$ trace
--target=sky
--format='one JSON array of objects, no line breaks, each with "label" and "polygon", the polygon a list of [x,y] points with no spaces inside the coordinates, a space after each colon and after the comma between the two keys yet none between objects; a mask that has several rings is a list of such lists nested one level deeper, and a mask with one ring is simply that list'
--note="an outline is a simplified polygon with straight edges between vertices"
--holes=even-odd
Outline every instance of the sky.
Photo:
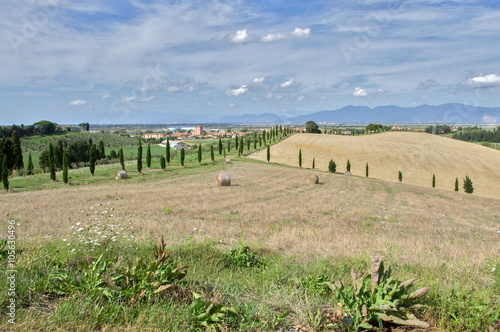
[{"label": "sky", "polygon": [[0,125],[30,124],[44,119],[63,124],[86,122],[102,124],[141,122],[169,123],[169,114],[175,113],[187,115],[206,114],[232,115],[270,113],[289,117],[352,105],[369,107],[392,105],[407,107],[453,103],[487,107],[500,107],[500,1],[460,0],[441,1],[427,0],[257,0],[253,1],[183,0],[0,0]]}]

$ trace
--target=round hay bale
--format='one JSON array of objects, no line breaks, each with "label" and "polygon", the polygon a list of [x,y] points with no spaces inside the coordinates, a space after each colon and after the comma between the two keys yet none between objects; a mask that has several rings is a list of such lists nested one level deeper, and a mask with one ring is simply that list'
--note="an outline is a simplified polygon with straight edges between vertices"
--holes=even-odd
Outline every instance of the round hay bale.
[{"label": "round hay bale", "polygon": [[231,181],[230,176],[229,174],[218,174],[217,177],[217,184],[220,186],[230,186]]},{"label": "round hay bale", "polygon": [[313,184],[318,184],[319,182],[319,178],[318,176],[314,174],[311,174],[306,177],[307,182]]},{"label": "round hay bale", "polygon": [[231,159],[230,158],[226,158],[226,164],[231,164]]},{"label": "round hay bale", "polygon": [[127,172],[125,171],[119,171],[115,173],[115,179],[118,180],[123,179],[127,179]]},{"label": "round hay bale", "polygon": [[346,176],[351,176],[352,174],[352,173],[348,171],[346,172],[345,173]]}]

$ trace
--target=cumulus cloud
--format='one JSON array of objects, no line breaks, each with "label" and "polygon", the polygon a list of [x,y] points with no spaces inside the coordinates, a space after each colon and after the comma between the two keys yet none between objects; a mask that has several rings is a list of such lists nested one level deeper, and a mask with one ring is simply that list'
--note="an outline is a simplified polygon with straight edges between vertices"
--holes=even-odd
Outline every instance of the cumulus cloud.
[{"label": "cumulus cloud", "polygon": [[291,86],[295,83],[294,79],[291,79],[285,82],[280,85],[282,87],[287,87]]},{"label": "cumulus cloud", "polygon": [[121,100],[121,102],[130,102],[135,100],[137,98],[134,96],[130,96],[132,97],[126,97]]},{"label": "cumulus cloud", "polygon": [[239,30],[234,34],[229,37],[232,42],[235,43],[243,43],[249,41],[251,38],[249,34],[248,35],[247,30],[246,28],[242,30]]},{"label": "cumulus cloud", "polygon": [[471,87],[477,87],[482,88],[500,86],[500,76],[499,76],[495,74],[489,74],[487,75],[480,75],[469,79],[466,84]]},{"label": "cumulus cloud", "polygon": [[261,41],[264,42],[271,42],[279,40],[282,40],[287,38],[285,34],[280,33],[278,34],[269,34],[261,38]]},{"label": "cumulus cloud", "polygon": [[261,84],[264,80],[266,78],[262,77],[256,77],[258,78],[254,78],[253,83],[256,84]]},{"label": "cumulus cloud", "polygon": [[302,28],[296,27],[292,33],[291,34],[292,36],[299,37],[305,37],[305,38],[309,37],[311,30],[310,28],[300,29]]},{"label": "cumulus cloud", "polygon": [[425,90],[441,85],[434,79],[426,79],[425,81],[421,81],[416,88],[416,90]]},{"label": "cumulus cloud", "polygon": [[368,94],[366,90],[358,87],[356,87],[354,93],[352,94],[356,97],[366,97]]},{"label": "cumulus cloud", "polygon": [[238,88],[230,89],[226,91],[226,95],[229,96],[237,96],[245,94],[248,90],[248,89],[247,85],[243,85]]},{"label": "cumulus cloud", "polygon": [[86,100],[72,100],[74,101],[70,101],[68,105],[71,106],[84,106],[88,103],[87,102]]}]

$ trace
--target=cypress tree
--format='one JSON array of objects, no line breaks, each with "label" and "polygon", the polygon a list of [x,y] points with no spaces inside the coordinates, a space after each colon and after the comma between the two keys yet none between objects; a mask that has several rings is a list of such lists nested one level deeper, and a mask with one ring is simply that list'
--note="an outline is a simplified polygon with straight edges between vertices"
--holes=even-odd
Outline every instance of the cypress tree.
[{"label": "cypress tree", "polygon": [[64,148],[62,140],[60,139],[57,144],[58,145],[54,147],[54,152],[56,169],[62,169]]},{"label": "cypress tree", "polygon": [[151,149],[150,144],[149,142],[147,148],[146,163],[148,168],[152,167],[151,166]]},{"label": "cypress tree", "polygon": [[198,161],[201,165],[202,157],[202,144],[200,143],[198,147]]},{"label": "cypress tree", "polygon": [[346,167],[348,173],[349,171],[350,173],[351,167],[350,160],[348,159]]},{"label": "cypress tree", "polygon": [[63,172],[63,181],[64,183],[68,183],[68,164],[67,159],[66,150],[63,150],[63,160],[62,164]]},{"label": "cypress tree", "polygon": [[266,132],[264,128],[262,135],[263,143],[265,146],[266,144]]},{"label": "cypress tree", "polygon": [[260,134],[259,137],[259,147],[262,147],[262,138]]},{"label": "cypress tree", "polygon": [[231,139],[229,139],[227,143],[228,143],[227,146],[228,154],[231,150]]},{"label": "cypress tree", "polygon": [[238,150],[239,148],[238,136],[236,134],[235,143],[235,149]]},{"label": "cypress tree", "polygon": [[332,160],[330,160],[328,168],[331,173],[335,173],[336,171],[336,163]]},{"label": "cypress tree", "polygon": [[169,165],[170,163],[171,156],[170,152],[170,148],[169,137],[167,137],[166,148],[166,161]]},{"label": "cypress tree", "polygon": [[268,144],[267,149],[267,160],[269,163],[270,159],[270,147]]},{"label": "cypress tree", "polygon": [[12,147],[12,151],[14,162],[14,167],[18,169],[20,169],[24,168],[24,165],[22,153],[21,141],[17,131],[13,131],[12,135],[11,136]]},{"label": "cypress tree", "polygon": [[402,182],[403,176],[401,171],[399,171],[398,178],[399,181]]},{"label": "cypress tree", "polygon": [[95,144],[92,144],[90,152],[89,163],[89,169],[93,177],[95,170],[95,164],[98,158],[98,152],[96,147]]},{"label": "cypress tree", "polygon": [[27,174],[29,175],[33,175],[34,165],[32,161],[31,153],[30,152],[28,159]]},{"label": "cypress tree", "polygon": [[49,145],[49,166],[50,176],[51,180],[55,181],[56,179],[55,163],[54,156],[54,149],[52,143],[52,141]]},{"label": "cypress tree", "polygon": [[454,191],[458,192],[459,190],[459,181],[457,176],[455,183],[455,186]]},{"label": "cypress tree", "polygon": [[254,150],[256,150],[257,146],[257,134],[258,133],[254,132],[253,145]]},{"label": "cypress tree", "polygon": [[301,149],[299,149],[299,158],[298,156],[299,162],[299,167],[302,167],[302,156]]},{"label": "cypress tree", "polygon": [[463,181],[463,187],[465,192],[471,194],[473,193],[474,189],[473,184],[470,178],[466,175],[466,176]]},{"label": "cypress tree", "polygon": [[184,168],[185,152],[184,147],[183,149],[182,147],[180,153],[181,164]]},{"label": "cypress tree", "polygon": [[119,158],[122,170],[125,170],[124,158],[124,154],[122,146],[119,151]]},{"label": "cypress tree", "polygon": [[315,169],[315,158],[313,158],[312,165],[312,169]]},{"label": "cypress tree", "polygon": [[369,167],[367,162],[366,167],[366,177],[370,176],[369,175]]},{"label": "cypress tree", "polygon": [[435,188],[436,183],[436,179],[435,174],[433,174],[432,183],[432,187]]},{"label": "cypress tree", "polygon": [[247,150],[250,151],[250,145],[251,141],[250,143],[250,138],[247,138]]},{"label": "cypress tree", "polygon": [[105,159],[106,157],[104,145],[103,140],[99,141],[98,150],[98,159]]},{"label": "cypress tree", "polygon": [[219,138],[218,147],[219,151],[219,155],[223,155],[222,154],[223,147],[221,138]]},{"label": "cypress tree", "polygon": [[214,149],[212,144],[210,147],[210,153],[212,162],[214,162],[215,157],[214,154]]},{"label": "cypress tree", "polygon": [[166,161],[165,156],[161,155],[160,158],[160,165],[163,170],[166,168]]},{"label": "cypress tree", "polygon": [[137,161],[137,170],[140,174],[142,171],[142,143],[140,139],[139,140],[138,150]]},{"label": "cypress tree", "polygon": [[9,169],[8,171],[7,157],[8,156],[4,155],[2,163],[1,171],[1,175],[3,186],[6,191],[8,191],[9,187],[8,175]]}]

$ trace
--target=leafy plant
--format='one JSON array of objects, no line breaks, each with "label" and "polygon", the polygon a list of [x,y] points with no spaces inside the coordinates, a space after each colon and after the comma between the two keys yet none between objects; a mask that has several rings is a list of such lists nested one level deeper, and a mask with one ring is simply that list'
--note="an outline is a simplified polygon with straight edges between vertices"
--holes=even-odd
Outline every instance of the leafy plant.
[{"label": "leafy plant", "polygon": [[307,275],[302,277],[298,280],[298,284],[304,288],[308,289],[312,292],[322,295],[331,294],[332,290],[335,287],[333,283],[329,281],[327,277],[323,275],[317,276],[311,275]]},{"label": "leafy plant", "polygon": [[230,259],[239,267],[249,267],[260,266],[265,265],[263,261],[256,256],[259,255],[255,252],[250,252],[250,248],[248,246],[244,246],[239,248],[233,249],[229,255]]},{"label": "leafy plant", "polygon": [[383,328],[384,323],[388,323],[425,328],[430,325],[425,322],[418,320],[410,311],[423,307],[422,305],[416,303],[416,301],[428,292],[431,287],[428,286],[412,292],[409,291],[418,281],[414,279],[401,282],[392,277],[390,268],[386,270],[382,259],[378,254],[374,254],[372,272],[362,275],[360,278],[355,271],[351,269],[352,285],[346,286],[336,281],[334,290],[338,301],[337,305],[341,312],[338,325],[346,325],[349,330],[357,331],[359,328],[366,329],[374,329],[377,324],[379,328]]},{"label": "leafy plant", "polygon": [[228,321],[239,316],[238,312],[233,308],[220,303],[215,303],[208,301],[203,301],[202,296],[199,294],[193,292],[194,299],[190,306],[191,311],[193,315],[193,319],[194,323],[209,330],[222,331],[224,326],[226,325]]}]

